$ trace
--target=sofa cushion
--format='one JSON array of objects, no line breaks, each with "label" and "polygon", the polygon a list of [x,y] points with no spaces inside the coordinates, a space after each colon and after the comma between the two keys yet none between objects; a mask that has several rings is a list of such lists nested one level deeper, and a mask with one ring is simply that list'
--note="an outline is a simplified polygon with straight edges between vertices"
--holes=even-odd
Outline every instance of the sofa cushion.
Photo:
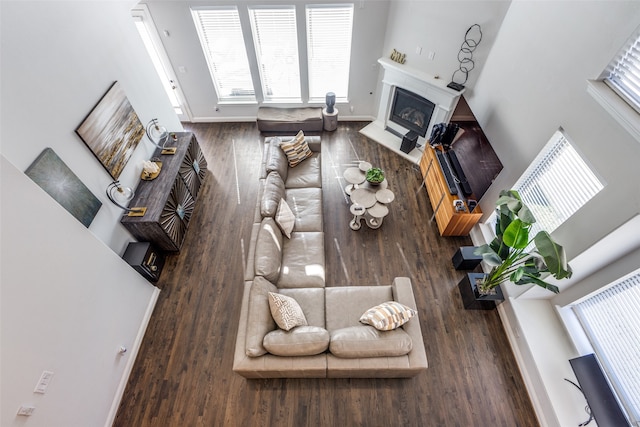
[{"label": "sofa cushion", "polygon": [[312,152],[309,147],[307,142],[305,140],[304,132],[301,129],[291,141],[283,141],[279,144],[287,157],[290,168],[293,168],[311,156]]},{"label": "sofa cushion", "polygon": [[255,255],[254,259],[255,265],[255,274],[259,276],[263,276],[268,280],[277,284],[281,268],[283,244],[283,238],[281,230],[276,224],[273,218],[263,218],[258,234],[255,249]]},{"label": "sofa cushion", "polygon": [[290,239],[284,241],[282,253],[282,261],[280,274],[277,281],[278,288],[294,288],[325,287],[325,281],[324,234],[321,232],[293,232]]},{"label": "sofa cushion", "polygon": [[314,152],[310,157],[303,162],[299,164],[294,168],[289,168],[286,176],[281,175],[281,176],[285,183],[285,188],[306,188],[311,187],[318,188],[322,188],[322,180],[320,154]]},{"label": "sofa cushion", "polygon": [[287,157],[284,152],[280,147],[281,139],[279,138],[271,138],[270,145],[266,162],[265,166],[267,173],[274,171],[278,172],[278,173],[283,180],[286,181],[288,174],[289,166]]},{"label": "sofa cushion", "polygon": [[413,317],[417,315],[417,311],[402,304],[394,301],[390,301],[378,305],[367,310],[360,318],[360,322],[372,326],[381,331],[387,331],[395,329],[406,323]]},{"label": "sofa cushion", "polygon": [[276,214],[280,200],[285,197],[285,186],[283,180],[277,172],[273,171],[268,174],[265,181],[260,206],[261,217],[274,217]]},{"label": "sofa cushion", "polygon": [[363,325],[344,328],[330,332],[331,339],[329,349],[334,356],[346,358],[359,358],[393,356],[400,356],[408,354],[412,348],[412,341],[409,335],[401,328],[390,331],[380,331],[370,326]]},{"label": "sofa cushion", "polygon": [[297,188],[286,190],[286,202],[293,212],[295,217],[295,223],[293,231],[323,231],[323,217],[322,194],[322,189],[318,188]]},{"label": "sofa cushion", "polygon": [[291,233],[294,229],[296,222],[296,217],[289,206],[285,199],[280,199],[277,211],[275,216],[275,220],[281,230],[287,238],[291,238]]},{"label": "sofa cushion", "polygon": [[252,284],[249,292],[248,311],[248,316],[246,329],[245,348],[246,355],[252,357],[257,357],[268,353],[263,346],[263,339],[267,333],[276,329],[276,324],[272,317],[268,299],[268,292],[277,292],[277,288],[271,283],[263,277],[255,277]]},{"label": "sofa cushion", "polygon": [[281,330],[288,331],[298,326],[307,326],[307,322],[301,307],[294,298],[283,295],[273,292],[269,292],[269,304],[271,313],[274,320]]},{"label": "sofa cushion", "polygon": [[279,293],[283,295],[289,296],[295,299],[302,309],[309,326],[316,326],[325,328],[325,323],[324,288],[280,288]]},{"label": "sofa cushion", "polygon": [[359,321],[362,314],[370,308],[376,305],[387,301],[394,300],[391,287],[382,285],[380,286],[363,286],[329,287],[325,288],[325,292],[326,300],[325,304],[326,316],[326,328],[331,332],[338,329],[353,326],[363,326]]},{"label": "sofa cushion", "polygon": [[326,329],[315,326],[299,326],[289,331],[285,331],[280,329],[269,332],[264,338],[263,344],[265,349],[270,353],[279,356],[309,356],[319,354],[327,350],[330,342],[330,337],[329,333]]}]

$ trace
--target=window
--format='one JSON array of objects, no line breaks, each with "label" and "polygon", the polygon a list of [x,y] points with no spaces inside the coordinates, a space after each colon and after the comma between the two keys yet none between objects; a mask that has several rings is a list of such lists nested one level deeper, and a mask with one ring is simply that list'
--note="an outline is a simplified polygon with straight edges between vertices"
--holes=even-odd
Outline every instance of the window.
[{"label": "window", "polygon": [[638,315],[638,308],[640,304],[640,270],[637,270],[607,289],[572,307],[593,347],[596,354],[620,400],[634,424],[640,420],[640,372],[638,368],[638,361],[640,357],[640,319]]},{"label": "window", "polygon": [[255,94],[237,7],[224,7],[204,10],[192,9],[192,15],[217,93],[218,97],[221,101],[255,101]]},{"label": "window", "polygon": [[332,92],[336,94],[336,98],[346,101],[348,94],[349,73],[351,50],[353,15],[353,5],[348,3],[343,5],[314,5],[306,7],[307,39],[308,71],[309,75],[309,99],[314,100],[323,100],[327,92]]},{"label": "window", "polygon": [[281,7],[253,7],[249,9],[252,31],[256,52],[264,100],[286,102],[301,101],[300,72],[295,7],[290,5]]},{"label": "window", "polygon": [[546,146],[523,175],[516,183],[513,188],[519,192],[525,204],[529,207],[536,219],[530,232],[532,236],[543,229],[550,233],[558,227],[600,191],[604,186],[571,144],[561,129],[556,131]]},{"label": "window", "polygon": [[638,112],[640,112],[640,26],[608,66],[602,77],[605,82],[609,86]]}]

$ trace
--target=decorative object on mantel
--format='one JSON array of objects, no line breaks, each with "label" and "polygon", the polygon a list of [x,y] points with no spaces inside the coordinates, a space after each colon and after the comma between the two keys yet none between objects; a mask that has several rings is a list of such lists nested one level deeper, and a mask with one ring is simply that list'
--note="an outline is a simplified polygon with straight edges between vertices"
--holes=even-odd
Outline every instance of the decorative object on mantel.
[{"label": "decorative object on mantel", "polygon": [[405,63],[406,54],[399,52],[394,49],[393,50],[390,56],[390,59],[398,63],[403,64]]},{"label": "decorative object on mantel", "polygon": [[[478,247],[473,253],[483,256],[483,260],[493,268],[488,274],[482,274],[473,284],[477,296],[490,295],[496,293],[502,283],[509,281],[517,285],[534,284],[556,293],[560,293],[558,287],[545,281],[540,278],[543,273],[548,273],[556,279],[570,278],[573,272],[567,262],[564,248],[553,240],[547,231],[539,231],[531,241],[528,236],[532,225],[536,221],[530,210],[522,201],[518,192],[514,190],[502,190],[496,204],[497,219],[495,232],[496,236],[492,242]],[[527,248],[533,243],[533,249],[527,252]]]},{"label": "decorative object on mantel", "polygon": [[104,167],[114,180],[117,180],[124,167],[144,134],[144,128],[138,116],[129,102],[120,84],[116,80],[75,131]]},{"label": "decorative object on mantel", "polygon": [[131,200],[132,200],[135,194],[133,190],[129,187],[124,187],[116,180],[109,184],[106,190],[106,194],[111,202],[126,212],[128,216],[144,216],[147,209],[146,207],[139,207],[129,208],[125,205]]},{"label": "decorative object on mantel", "polygon": [[51,148],[45,148],[42,152],[27,169],[24,173],[29,177],[63,207],[84,225],[89,227],[102,204],[57,155]]},{"label": "decorative object on mantel", "polygon": [[169,133],[166,128],[158,123],[158,119],[154,118],[147,123],[146,130],[146,134],[151,143],[162,150],[160,154],[167,155],[173,155],[176,153],[177,147],[166,147],[167,142],[171,139],[176,143],[177,138],[175,133]]},{"label": "decorative object on mantel", "polygon": [[141,179],[146,180],[152,180],[156,178],[159,174],[161,170],[162,166],[162,162],[155,158],[150,160],[143,162],[143,170],[141,174]]},{"label": "decorative object on mantel", "polygon": [[452,81],[446,86],[457,91],[461,91],[468,79],[468,73],[475,67],[475,63],[473,60],[473,53],[481,41],[482,39],[482,33],[480,25],[474,24],[469,27],[465,34],[464,40],[458,53],[459,68],[455,70],[452,76]]}]

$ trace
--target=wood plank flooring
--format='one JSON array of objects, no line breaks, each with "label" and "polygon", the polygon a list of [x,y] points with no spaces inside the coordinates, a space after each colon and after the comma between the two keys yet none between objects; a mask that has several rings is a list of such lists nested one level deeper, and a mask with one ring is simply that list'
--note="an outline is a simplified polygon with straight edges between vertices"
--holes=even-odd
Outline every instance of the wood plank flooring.
[{"label": "wood plank flooring", "polygon": [[[506,426],[538,426],[537,420],[496,311],[464,311],[456,285],[465,272],[454,270],[450,258],[459,246],[472,244],[468,238],[440,238],[436,224],[429,221],[432,211],[417,167],[358,133],[365,122],[340,122],[338,130],[322,134],[323,194],[327,286],[389,284],[396,275],[412,278],[429,365],[428,371],[412,379],[289,379],[247,380],[231,371],[242,292],[243,271],[258,188],[258,171],[262,153],[262,139],[254,123],[190,124],[184,126],[196,135],[210,166],[181,254],[169,257],[158,285],[162,290],[115,420],[114,426]],[[386,170],[389,186],[397,196],[381,228],[350,231],[348,205],[343,193],[342,171],[359,160],[366,160]]]}]

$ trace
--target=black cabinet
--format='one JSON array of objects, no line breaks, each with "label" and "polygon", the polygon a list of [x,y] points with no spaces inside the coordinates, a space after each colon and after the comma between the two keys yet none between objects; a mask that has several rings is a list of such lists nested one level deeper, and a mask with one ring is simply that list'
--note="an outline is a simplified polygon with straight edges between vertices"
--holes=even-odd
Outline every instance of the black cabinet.
[{"label": "black cabinet", "polygon": [[157,282],[159,278],[165,262],[165,257],[163,253],[159,251],[149,242],[133,242],[128,245],[123,256],[124,260],[143,276],[147,279],[153,282]]}]

